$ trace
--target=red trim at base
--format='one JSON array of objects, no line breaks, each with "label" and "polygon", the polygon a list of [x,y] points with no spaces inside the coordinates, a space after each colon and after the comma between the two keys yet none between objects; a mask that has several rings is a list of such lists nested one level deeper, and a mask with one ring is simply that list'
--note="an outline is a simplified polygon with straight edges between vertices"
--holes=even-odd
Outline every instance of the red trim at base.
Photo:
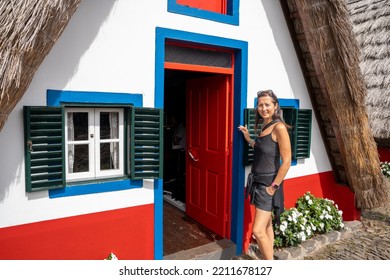
[{"label": "red trim at base", "polygon": [[[346,186],[337,184],[331,171],[326,172],[284,180],[285,209],[288,209],[295,206],[295,203],[300,196],[309,191],[316,197],[328,198],[335,201],[339,208],[339,209],[343,211],[343,221],[360,220],[360,213],[359,209],[355,208],[354,199],[354,195]],[[244,233],[243,248],[245,253],[248,249],[252,233],[253,220],[255,211],[254,207],[249,204],[249,199],[246,199],[244,206]]]},{"label": "red trim at base", "polygon": [[17,260],[101,260],[105,258],[112,252],[120,259],[128,260],[133,259],[154,259],[154,227],[153,223],[154,217],[154,204],[139,206],[71,217],[4,228],[0,229],[0,259]]}]

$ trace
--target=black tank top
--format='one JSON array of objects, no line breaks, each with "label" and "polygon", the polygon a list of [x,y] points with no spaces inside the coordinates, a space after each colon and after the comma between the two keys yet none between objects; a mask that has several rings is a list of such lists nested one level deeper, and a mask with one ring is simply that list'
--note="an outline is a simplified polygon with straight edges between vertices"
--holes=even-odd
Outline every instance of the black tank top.
[{"label": "black tank top", "polygon": [[[275,173],[279,170],[280,164],[280,153],[278,143],[273,140],[271,136],[272,132],[262,137],[257,137],[254,146],[254,160],[253,160],[251,172],[255,174],[270,174]],[[277,126],[276,124],[273,129]]]}]

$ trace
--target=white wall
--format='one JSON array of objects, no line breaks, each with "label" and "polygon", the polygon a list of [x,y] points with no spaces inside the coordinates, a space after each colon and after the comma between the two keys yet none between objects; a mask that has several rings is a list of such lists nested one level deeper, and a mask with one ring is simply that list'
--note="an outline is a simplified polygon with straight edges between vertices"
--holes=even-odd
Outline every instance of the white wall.
[{"label": "white wall", "polygon": [[[114,0],[83,0],[64,32],[38,70],[30,86],[22,99],[11,113],[7,122],[0,134],[0,227],[126,207],[145,204],[153,202],[153,190],[151,182],[146,182],[144,188],[138,189],[55,199],[49,199],[47,191],[26,194],[25,190],[22,106],[27,105],[46,105],[46,89],[85,91],[100,91],[130,93],[143,93],[145,106],[154,106],[155,30],[156,26],[247,41],[249,46],[248,77],[248,106],[252,106],[257,90],[272,88],[279,98],[300,98],[301,108],[312,108],[284,18],[278,1],[262,0],[240,0],[240,26],[235,26],[167,12],[167,1],[156,0],[142,1]],[[317,123],[314,119],[313,125],[311,158],[291,168],[288,174],[288,178],[306,175],[331,170],[320,135]]]}]

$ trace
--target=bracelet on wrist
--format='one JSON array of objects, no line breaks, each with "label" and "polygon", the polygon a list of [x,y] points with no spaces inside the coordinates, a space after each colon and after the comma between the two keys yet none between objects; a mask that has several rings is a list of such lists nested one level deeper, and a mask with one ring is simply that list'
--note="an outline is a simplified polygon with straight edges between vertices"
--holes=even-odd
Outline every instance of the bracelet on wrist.
[{"label": "bracelet on wrist", "polygon": [[249,141],[248,146],[252,147],[252,143],[253,144],[256,142],[254,140],[250,140],[250,143]]}]

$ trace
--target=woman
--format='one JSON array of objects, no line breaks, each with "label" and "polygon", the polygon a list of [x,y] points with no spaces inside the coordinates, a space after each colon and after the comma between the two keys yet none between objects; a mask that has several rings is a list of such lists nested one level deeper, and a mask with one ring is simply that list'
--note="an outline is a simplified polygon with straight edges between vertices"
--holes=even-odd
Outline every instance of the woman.
[{"label": "woman", "polygon": [[[272,260],[273,256],[274,234],[272,224],[272,210],[276,213],[277,217],[284,210],[283,203],[283,181],[291,164],[291,148],[288,130],[289,126],[282,120],[278,99],[272,90],[258,91],[258,102],[256,112],[256,116],[255,131],[257,135],[256,139],[251,139],[249,132],[246,126],[239,126],[239,129],[242,133],[249,146],[254,147],[254,159],[252,164],[251,173],[247,180],[253,181],[252,187],[248,186],[250,198],[250,203],[255,205],[256,210],[253,227],[253,235],[255,238],[262,256],[265,260]],[[257,133],[260,122],[262,125],[259,133]]]}]

